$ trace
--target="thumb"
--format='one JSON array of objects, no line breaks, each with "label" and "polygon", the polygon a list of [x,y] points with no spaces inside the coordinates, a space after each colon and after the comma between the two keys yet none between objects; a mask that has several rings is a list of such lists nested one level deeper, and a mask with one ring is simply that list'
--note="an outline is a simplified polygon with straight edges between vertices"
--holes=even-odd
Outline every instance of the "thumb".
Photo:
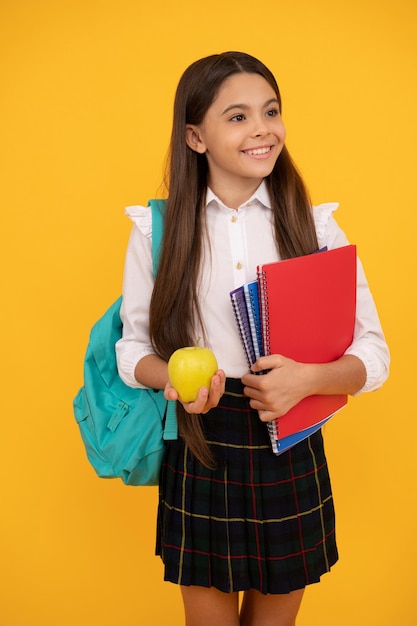
[{"label": "thumb", "polygon": [[277,416],[274,412],[266,410],[258,410],[259,417],[262,422],[266,423],[270,421],[273,421]]},{"label": "thumb", "polygon": [[264,357],[259,357],[256,361],[251,367],[251,371],[255,373],[260,372],[267,370],[271,368],[271,356],[262,356]]},{"label": "thumb", "polygon": [[255,372],[254,373],[261,371],[259,365],[259,359],[253,363],[250,368],[251,372]]},{"label": "thumb", "polygon": [[178,400],[178,394],[174,388],[168,383],[165,388],[164,391],[164,398],[167,400],[171,400],[175,401]]}]

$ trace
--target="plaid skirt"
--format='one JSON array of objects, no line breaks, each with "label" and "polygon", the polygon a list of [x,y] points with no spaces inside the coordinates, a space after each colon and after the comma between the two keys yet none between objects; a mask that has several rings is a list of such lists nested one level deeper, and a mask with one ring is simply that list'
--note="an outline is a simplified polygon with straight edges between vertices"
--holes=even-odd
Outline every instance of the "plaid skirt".
[{"label": "plaid skirt", "polygon": [[264,594],[287,593],[319,581],[322,574],[328,571],[338,558],[335,536],[335,519],[330,480],[320,431],[280,456],[273,455],[266,425],[260,421],[257,412],[252,410],[243,394],[240,380],[228,379],[225,393],[218,407],[202,417],[206,437],[217,462],[215,470],[208,470],[191,454],[182,439],[167,444],[160,479],[156,553],[161,556],[165,569],[165,580],[182,585],[212,586],[224,592],[255,589]]}]

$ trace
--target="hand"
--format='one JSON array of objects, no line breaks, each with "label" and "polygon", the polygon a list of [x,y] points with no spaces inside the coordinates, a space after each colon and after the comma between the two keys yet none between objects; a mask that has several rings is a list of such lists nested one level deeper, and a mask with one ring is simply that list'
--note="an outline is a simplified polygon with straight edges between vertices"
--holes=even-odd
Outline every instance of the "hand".
[{"label": "hand", "polygon": [[179,400],[188,414],[205,414],[211,409],[217,406],[225,390],[225,385],[226,377],[223,370],[218,370],[211,380],[210,393],[206,387],[200,388],[197,399],[194,402],[184,403],[180,401],[176,390],[171,386],[170,382],[167,383],[164,390],[164,397],[168,400]]},{"label": "hand", "polygon": [[252,373],[245,374],[242,378],[245,395],[249,397],[251,407],[258,411],[261,420],[267,422],[285,414],[306,396],[311,395],[310,390],[309,365],[278,355],[260,357],[252,367],[252,372],[260,372],[264,370],[271,370],[263,375],[256,375]]}]

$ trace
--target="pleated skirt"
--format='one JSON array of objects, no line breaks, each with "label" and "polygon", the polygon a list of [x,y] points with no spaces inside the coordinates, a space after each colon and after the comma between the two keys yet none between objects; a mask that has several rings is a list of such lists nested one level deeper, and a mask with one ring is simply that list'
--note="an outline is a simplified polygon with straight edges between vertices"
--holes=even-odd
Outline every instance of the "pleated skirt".
[{"label": "pleated skirt", "polygon": [[164,560],[165,580],[182,585],[212,586],[224,592],[255,589],[264,594],[278,594],[287,593],[319,581],[337,560],[334,506],[322,435],[320,431],[278,457],[273,454],[266,425],[260,421],[257,412],[251,409],[242,389],[240,380],[228,379],[225,393],[219,406],[202,417],[206,437],[216,460],[216,469],[209,470],[196,460],[181,438],[167,445],[160,478],[156,552]]}]

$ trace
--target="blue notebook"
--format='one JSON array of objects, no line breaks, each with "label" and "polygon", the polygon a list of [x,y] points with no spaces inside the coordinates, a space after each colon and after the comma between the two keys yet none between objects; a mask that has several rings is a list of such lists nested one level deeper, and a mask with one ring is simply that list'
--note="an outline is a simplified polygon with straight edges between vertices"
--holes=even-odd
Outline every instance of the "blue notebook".
[{"label": "blue notebook", "polygon": [[251,326],[243,287],[242,286],[230,292],[230,296],[233,308],[235,318],[238,328],[241,341],[243,346],[249,368],[257,359],[251,331]]},{"label": "blue notebook", "polygon": [[261,322],[259,299],[258,281],[255,280],[247,284],[243,285],[243,289],[245,298],[249,321],[251,338],[253,343],[256,359],[264,355]]},{"label": "blue notebook", "polygon": [[[253,365],[257,358],[263,354],[262,341],[262,332],[260,324],[260,313],[258,291],[258,281],[256,280],[246,285],[241,286],[230,292],[230,296],[233,308],[234,314],[243,348],[249,368]],[[277,434],[275,422],[268,422],[267,426],[270,437],[273,450],[276,454],[278,453],[277,442]]]},{"label": "blue notebook", "polygon": [[268,423],[268,429],[271,440],[272,448],[273,452],[277,455],[280,455],[316,432],[325,425],[325,423],[333,416],[329,416],[320,422],[311,427],[288,436],[287,437],[279,438],[276,427],[276,419]]}]

